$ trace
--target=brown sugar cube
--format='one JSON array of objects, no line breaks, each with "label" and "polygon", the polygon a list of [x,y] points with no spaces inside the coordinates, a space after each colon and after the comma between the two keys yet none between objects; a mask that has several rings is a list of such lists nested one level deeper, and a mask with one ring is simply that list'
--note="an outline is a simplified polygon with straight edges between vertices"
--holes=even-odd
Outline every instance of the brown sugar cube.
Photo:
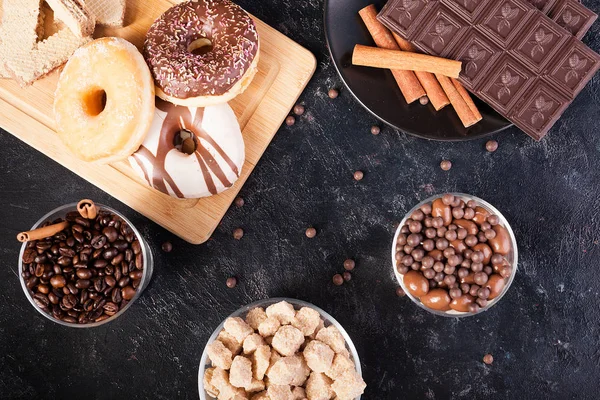
[{"label": "brown sugar cube", "polygon": [[258,346],[266,344],[265,340],[258,334],[254,333],[248,336],[247,336],[243,343],[243,352],[247,355],[252,353],[256,350]]},{"label": "brown sugar cube", "polygon": [[266,312],[267,316],[277,318],[282,325],[290,324],[294,318],[296,312],[295,311],[292,305],[285,301],[280,302],[267,307]]},{"label": "brown sugar cube", "polygon": [[295,387],[292,391],[293,399],[296,400],[303,400],[307,398],[306,393],[304,388],[300,387]]},{"label": "brown sugar cube", "polygon": [[215,341],[208,345],[207,348],[208,357],[209,357],[213,365],[220,368],[224,370],[228,370],[231,366],[233,355],[231,351],[219,340],[215,340]]},{"label": "brown sugar cube", "polygon": [[274,336],[272,342],[272,346],[276,351],[282,355],[287,356],[292,356],[298,351],[300,347],[304,342],[304,336],[302,332],[298,329],[290,325],[286,325],[279,328],[279,329]]},{"label": "brown sugar cube", "polygon": [[332,325],[326,328],[320,330],[316,336],[316,339],[321,341],[329,346],[336,353],[340,353],[346,349],[346,344],[344,338],[336,327]]},{"label": "brown sugar cube", "polygon": [[238,341],[238,343],[243,343],[244,339],[251,334],[255,332],[243,319],[238,317],[233,318],[227,318],[224,324],[224,329]]},{"label": "brown sugar cube", "polygon": [[251,400],[270,400],[266,390],[256,394],[251,397]]},{"label": "brown sugar cube", "polygon": [[267,319],[267,315],[264,309],[260,307],[258,307],[249,311],[246,317],[246,323],[251,326],[254,330],[258,330],[259,325],[265,320]]},{"label": "brown sugar cube", "polygon": [[248,359],[242,356],[236,356],[233,360],[230,370],[229,374],[230,382],[233,386],[240,388],[244,388],[251,385],[252,379],[252,362]]},{"label": "brown sugar cube", "polygon": [[351,400],[357,397],[363,393],[366,385],[361,376],[354,370],[350,370],[343,374],[333,383],[331,387],[339,400]]},{"label": "brown sugar cube", "polygon": [[213,397],[217,397],[219,393],[219,392],[218,388],[211,383],[211,381],[213,377],[213,372],[214,372],[216,368],[209,368],[204,371],[206,372],[205,373],[203,379],[204,388],[209,395]]},{"label": "brown sugar cube", "polygon": [[248,398],[244,389],[236,388],[230,384],[226,384],[228,385],[221,389],[218,397],[216,398],[219,400],[247,400]]},{"label": "brown sugar cube", "polygon": [[245,390],[250,393],[257,392],[259,392],[265,390],[265,384],[263,380],[252,379],[251,383],[249,386],[245,387]]},{"label": "brown sugar cube", "polygon": [[338,379],[341,375],[345,373],[349,370],[355,370],[355,364],[351,361],[349,357],[340,353],[335,355],[332,364],[331,368],[325,373],[328,377],[334,380]]},{"label": "brown sugar cube", "polygon": [[303,352],[306,362],[310,369],[316,372],[327,372],[331,367],[335,352],[326,344],[318,340],[312,340],[306,347]]},{"label": "brown sugar cube", "polygon": [[269,317],[259,324],[258,330],[260,335],[266,338],[266,337],[273,336],[277,331],[281,325],[278,319],[274,317]]},{"label": "brown sugar cube", "polygon": [[332,380],[325,375],[321,373],[316,372],[312,372],[309,377],[307,381],[305,389],[306,393],[308,399],[313,400],[329,400],[334,396],[334,392],[331,388]]},{"label": "brown sugar cube", "polygon": [[323,319],[320,319],[318,324],[317,327],[313,333],[314,334],[309,335],[310,340],[311,339],[315,339],[318,332],[324,328],[324,323]]},{"label": "brown sugar cube", "polygon": [[268,368],[270,364],[271,350],[270,346],[266,345],[258,346],[258,347],[252,355],[253,367],[253,375],[255,379],[259,380],[263,380],[265,373]]},{"label": "brown sugar cube", "polygon": [[271,400],[293,400],[293,397],[291,387],[288,385],[275,385],[273,384],[268,387],[267,392],[268,398]]},{"label": "brown sugar cube", "polygon": [[305,383],[310,371],[303,357],[299,355],[294,355],[296,356],[283,357],[277,360],[269,369],[267,373],[270,384],[286,385],[301,386]]},{"label": "brown sugar cube", "polygon": [[303,307],[297,311],[294,318],[291,323],[294,327],[300,330],[305,336],[309,336],[313,334],[318,326],[321,319],[319,313],[315,310],[311,308],[307,307]]},{"label": "brown sugar cube", "polygon": [[221,341],[232,353],[234,356],[240,353],[242,346],[237,340],[237,339],[226,331],[222,330],[217,337],[217,340]]}]

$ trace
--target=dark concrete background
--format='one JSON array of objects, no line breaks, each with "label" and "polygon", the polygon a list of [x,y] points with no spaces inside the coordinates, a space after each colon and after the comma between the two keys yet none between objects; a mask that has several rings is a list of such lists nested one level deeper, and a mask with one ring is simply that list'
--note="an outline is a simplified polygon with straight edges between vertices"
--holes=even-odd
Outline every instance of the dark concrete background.
[{"label": "dark concrete background", "polygon": [[[308,111],[293,127],[282,127],[241,192],[247,205],[229,211],[210,241],[201,246],[188,245],[4,131],[0,137],[0,399],[69,398],[122,399],[197,399],[197,366],[207,338],[222,319],[242,305],[265,297],[284,296],[307,300],[333,314],[348,331],[359,351],[367,387],[364,399],[595,399],[600,389],[600,261],[600,162],[600,135],[596,132],[600,119],[600,76],[596,76],[543,142],[537,143],[514,128],[497,135],[499,150],[491,155],[484,150],[485,139],[461,143],[438,143],[416,139],[384,127],[379,137],[368,132],[375,120],[342,89],[339,99],[329,100],[327,90],[341,85],[327,54],[322,25],[322,0],[239,1],[245,8],[316,53],[320,67],[301,99]],[[58,206],[87,196],[123,211],[142,232],[155,252],[155,273],[149,287],[125,315],[110,324],[91,330],[66,329],[41,317],[25,299],[17,277],[18,231],[30,227],[42,214]],[[459,320],[436,317],[414,306],[408,298],[397,298],[389,253],[394,225],[418,200],[449,190],[479,195],[499,208],[510,221],[519,241],[520,261],[515,283],[501,303],[482,315]],[[332,286],[331,275],[342,271],[342,261],[351,256],[358,262],[351,282],[341,287]],[[584,40],[595,50],[600,51],[600,26],[597,22]],[[225,287],[227,276],[236,275],[240,283],[234,290]],[[317,238],[307,240],[303,230],[312,225],[318,229]],[[231,231],[242,226],[246,234],[240,242],[232,239]],[[163,241],[172,240],[174,251],[165,255],[159,248]],[[440,159],[451,159],[454,165],[448,173],[439,168]],[[365,180],[356,183],[351,174],[358,169],[365,171]],[[490,367],[481,362],[487,352],[496,358]],[[598,13],[600,0],[583,2]]]}]

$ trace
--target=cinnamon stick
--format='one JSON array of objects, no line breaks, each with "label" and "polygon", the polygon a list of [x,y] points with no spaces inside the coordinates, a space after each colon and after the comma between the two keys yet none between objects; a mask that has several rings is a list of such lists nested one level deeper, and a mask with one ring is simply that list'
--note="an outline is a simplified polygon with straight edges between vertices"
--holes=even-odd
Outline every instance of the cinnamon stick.
[{"label": "cinnamon stick", "polygon": [[[419,71],[415,71],[415,74],[426,92],[428,97],[436,111],[438,111],[450,104],[450,102],[446,94],[434,74],[427,72]],[[401,50],[409,52],[416,52],[412,44],[392,31],[393,37]]]},{"label": "cinnamon stick", "polygon": [[97,209],[95,204],[92,200],[88,199],[83,199],[78,203],[76,208],[80,215],[84,218],[91,219],[95,219],[97,215]]},{"label": "cinnamon stick", "polygon": [[399,69],[413,71],[421,71],[428,72],[453,78],[458,78],[462,68],[462,62],[433,56],[396,50],[391,50],[360,45],[356,45],[354,49],[352,61],[354,65],[391,69]]},{"label": "cinnamon stick", "polygon": [[66,221],[65,221],[33,230],[29,231],[22,232],[17,235],[17,240],[23,243],[29,241],[36,240],[40,240],[54,235],[69,227],[69,223]]},{"label": "cinnamon stick", "polygon": [[475,115],[465,100],[456,88],[451,79],[446,76],[436,74],[437,79],[446,93],[450,101],[462,123],[465,128],[472,126],[480,120]]},{"label": "cinnamon stick", "polygon": [[456,79],[452,78],[451,80],[454,86],[459,93],[461,95],[471,111],[474,115],[478,123],[483,118],[474,102],[469,94],[462,84]]},{"label": "cinnamon stick", "polygon": [[[377,46],[384,49],[400,50],[390,31],[377,20],[377,11],[374,5],[370,5],[360,10],[359,14]],[[414,72],[403,69],[390,69],[408,105],[426,95],[426,92]]]}]

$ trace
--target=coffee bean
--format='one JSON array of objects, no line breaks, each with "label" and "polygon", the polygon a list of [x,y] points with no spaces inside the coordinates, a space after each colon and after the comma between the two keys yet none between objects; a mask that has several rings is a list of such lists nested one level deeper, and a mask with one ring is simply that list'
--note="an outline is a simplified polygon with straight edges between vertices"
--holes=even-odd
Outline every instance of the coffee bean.
[{"label": "coffee bean", "polygon": [[28,264],[33,263],[36,256],[37,256],[37,252],[34,249],[28,248],[24,251],[22,259],[23,263]]},{"label": "coffee bean", "polygon": [[129,276],[124,276],[117,282],[118,286],[122,288],[126,286],[130,283],[130,279]]},{"label": "coffee bean", "polygon": [[113,226],[107,226],[102,230],[102,234],[106,237],[109,243],[112,243],[116,241],[118,237],[118,233],[117,229]]},{"label": "coffee bean", "polygon": [[75,284],[74,284],[71,282],[69,282],[66,286],[71,294],[76,295],[80,292],[79,291]]},{"label": "coffee bean", "polygon": [[143,275],[143,272],[139,270],[134,270],[129,273],[129,277],[133,280],[137,280],[142,279]]},{"label": "coffee bean", "polygon": [[141,245],[139,241],[137,240],[136,240],[131,243],[131,248],[135,256],[136,255],[141,254]]},{"label": "coffee bean", "polygon": [[341,274],[335,274],[333,277],[333,281],[334,285],[339,286],[341,286],[344,282],[344,280]]},{"label": "coffee bean", "polygon": [[229,288],[233,288],[237,285],[237,281],[236,277],[228,277],[226,281],[226,286]]},{"label": "coffee bean", "polygon": [[111,260],[111,265],[116,266],[121,264],[124,260],[124,254],[122,253],[120,253]]},{"label": "coffee bean", "polygon": [[116,285],[117,281],[113,276],[109,275],[108,275],[104,277],[104,280],[107,286],[112,287],[113,287]]},{"label": "coffee bean", "polygon": [[[118,250],[117,249],[113,247],[109,247],[109,248],[103,251],[102,256],[105,260],[111,260],[118,254]],[[103,268],[105,266],[104,264]]]},{"label": "coffee bean", "polygon": [[64,308],[68,310],[73,308],[77,303],[78,302],[77,297],[72,294],[66,294],[62,299],[61,304],[62,304]]},{"label": "coffee bean", "polygon": [[130,300],[135,296],[136,292],[131,286],[127,286],[121,289],[121,294],[124,300]]},{"label": "coffee bean", "polygon": [[91,281],[88,279],[78,279],[75,284],[76,288],[81,289],[86,289],[91,285]]},{"label": "coffee bean", "polygon": [[97,235],[92,238],[91,243],[92,247],[95,249],[100,249],[104,247],[108,241],[107,237],[104,235]]},{"label": "coffee bean", "polygon": [[122,299],[123,299],[122,297],[121,290],[113,290],[111,294],[111,301],[117,304],[121,303]]},{"label": "coffee bean", "polygon": [[107,302],[103,307],[105,315],[111,316],[115,314],[119,311],[119,306],[116,304],[112,302]]},{"label": "coffee bean", "polygon": [[55,275],[50,279],[50,283],[53,287],[58,288],[63,288],[66,284],[66,280],[64,276],[62,275]]},{"label": "coffee bean", "polygon": [[48,297],[45,294],[41,293],[37,293],[33,295],[33,296],[35,303],[41,308],[47,308],[50,304]]}]

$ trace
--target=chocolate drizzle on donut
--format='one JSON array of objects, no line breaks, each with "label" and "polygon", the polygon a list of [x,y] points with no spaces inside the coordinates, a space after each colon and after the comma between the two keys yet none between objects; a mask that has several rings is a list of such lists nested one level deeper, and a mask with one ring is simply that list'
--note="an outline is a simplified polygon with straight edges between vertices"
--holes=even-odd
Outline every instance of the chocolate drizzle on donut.
[{"label": "chocolate drizzle on donut", "polygon": [[[242,8],[228,0],[196,0],[185,2],[172,7],[153,23],[147,34],[144,46],[144,57],[149,65],[158,87],[166,94],[178,99],[185,99],[204,96],[220,96],[226,93],[241,80],[251,66],[258,52],[259,44],[258,34],[254,22]],[[212,44],[212,49],[204,54],[195,54],[189,50],[191,44],[199,39],[207,39]]]},{"label": "chocolate drizzle on donut", "polygon": [[[213,148],[219,156],[221,156],[234,174],[239,178],[240,172],[237,166],[227,154],[207,132],[202,127],[204,108],[197,108],[193,120],[191,111],[189,108],[172,104],[157,98],[155,106],[166,114],[161,127],[156,157],[143,144],[133,157],[143,172],[146,180],[152,187],[168,194],[167,183],[176,196],[180,198],[185,197],[171,176],[166,169],[166,159],[169,151],[179,151],[174,148],[175,137],[184,129],[196,136],[197,147],[193,154],[197,160],[208,190],[213,195],[218,193],[212,174],[219,180],[224,187],[230,187],[233,183],[229,181],[225,172],[203,142],[207,144]],[[152,174],[149,173],[141,158],[147,159],[153,165]]]}]

